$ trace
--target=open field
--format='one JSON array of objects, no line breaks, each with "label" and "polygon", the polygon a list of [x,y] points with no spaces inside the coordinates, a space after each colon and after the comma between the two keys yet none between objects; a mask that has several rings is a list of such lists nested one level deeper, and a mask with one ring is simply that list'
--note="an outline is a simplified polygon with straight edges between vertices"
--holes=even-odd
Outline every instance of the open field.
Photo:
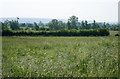
[{"label": "open field", "polygon": [[109,36],[101,37],[27,37],[23,36],[19,37],[3,37],[2,40],[2,47],[3,51],[2,52],[3,58],[2,62],[3,68],[3,77],[50,77],[76,77],[117,77],[118,75],[118,37],[116,37],[113,35]]}]

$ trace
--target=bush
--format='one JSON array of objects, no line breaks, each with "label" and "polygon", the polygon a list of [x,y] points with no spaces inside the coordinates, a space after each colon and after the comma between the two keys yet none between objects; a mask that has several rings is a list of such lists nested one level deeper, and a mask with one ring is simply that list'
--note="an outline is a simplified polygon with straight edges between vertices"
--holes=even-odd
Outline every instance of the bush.
[{"label": "bush", "polygon": [[22,30],[24,31],[17,31],[3,30],[2,32],[2,36],[108,36],[109,35],[109,31],[106,29],[97,29],[83,30],[77,30],[73,29],[71,30],[63,30],[49,31],[28,31]]},{"label": "bush", "polygon": [[106,29],[98,29],[98,35],[101,36],[106,36],[110,34],[108,30]]}]

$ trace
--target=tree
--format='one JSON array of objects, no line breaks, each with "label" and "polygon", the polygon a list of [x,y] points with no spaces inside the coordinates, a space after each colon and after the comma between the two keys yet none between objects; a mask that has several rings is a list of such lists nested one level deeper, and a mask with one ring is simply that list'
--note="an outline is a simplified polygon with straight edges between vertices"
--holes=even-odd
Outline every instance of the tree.
[{"label": "tree", "polygon": [[85,29],[90,29],[90,27],[87,21],[85,21]]},{"label": "tree", "polygon": [[106,28],[106,23],[104,21],[103,25],[103,28]]},{"label": "tree", "polygon": [[34,28],[37,32],[39,29],[39,27],[35,21],[34,23]]},{"label": "tree", "polygon": [[112,25],[110,29],[115,31],[119,31],[120,30],[120,26],[118,25]]},{"label": "tree", "polygon": [[2,25],[4,24],[1,22],[0,23],[0,31],[2,31],[3,27]]},{"label": "tree", "polygon": [[67,23],[67,28],[70,29],[71,29],[71,26],[69,20]]},{"label": "tree", "polygon": [[108,23],[106,23],[106,28],[109,29],[110,29],[111,25]]},{"label": "tree", "polygon": [[14,20],[10,21],[9,20],[10,28],[13,30],[20,30],[20,26],[18,21],[12,21]]},{"label": "tree", "polygon": [[65,29],[65,23],[61,22],[63,21],[58,21],[58,29],[60,30],[61,29]]},{"label": "tree", "polygon": [[72,16],[67,20],[70,22],[71,28],[69,29],[78,29],[77,25],[76,25],[78,21],[78,17],[74,16]]},{"label": "tree", "polygon": [[26,27],[27,25],[24,23],[20,23],[21,28],[22,27]]},{"label": "tree", "polygon": [[37,24],[40,26],[44,26],[44,22],[43,24],[41,21]]},{"label": "tree", "polygon": [[94,20],[92,25],[92,29],[96,29],[96,21]]},{"label": "tree", "polygon": [[80,29],[85,29],[85,25],[84,21],[82,21],[80,27]]},{"label": "tree", "polygon": [[76,24],[78,28],[79,30],[80,28],[81,23],[79,22],[76,23]]},{"label": "tree", "polygon": [[30,23],[26,23],[27,28],[28,27],[32,27],[30,28],[34,27],[34,24]]},{"label": "tree", "polygon": [[17,19],[17,23],[19,19],[19,18],[18,16]]},{"label": "tree", "polygon": [[3,22],[5,23],[1,22],[0,23],[0,27],[2,27],[2,30],[8,30],[9,29],[8,26],[8,21]]},{"label": "tree", "polygon": [[97,24],[95,20],[94,20],[92,24],[91,25],[91,29],[98,29],[99,27],[99,25]]},{"label": "tree", "polygon": [[52,19],[52,21],[50,21],[47,25],[49,26],[50,30],[58,30],[59,29],[59,25],[57,24],[59,24],[57,19]]}]

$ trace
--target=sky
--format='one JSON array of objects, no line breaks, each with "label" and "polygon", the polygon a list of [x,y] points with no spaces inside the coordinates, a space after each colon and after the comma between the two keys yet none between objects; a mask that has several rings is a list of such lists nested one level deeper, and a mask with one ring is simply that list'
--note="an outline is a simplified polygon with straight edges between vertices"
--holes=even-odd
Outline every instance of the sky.
[{"label": "sky", "polygon": [[78,17],[80,21],[81,20],[95,20],[101,22],[117,22],[118,20],[118,1],[120,0],[0,0],[0,18],[5,17],[20,17],[31,18],[44,18],[61,19],[67,19],[71,16],[74,15]]}]

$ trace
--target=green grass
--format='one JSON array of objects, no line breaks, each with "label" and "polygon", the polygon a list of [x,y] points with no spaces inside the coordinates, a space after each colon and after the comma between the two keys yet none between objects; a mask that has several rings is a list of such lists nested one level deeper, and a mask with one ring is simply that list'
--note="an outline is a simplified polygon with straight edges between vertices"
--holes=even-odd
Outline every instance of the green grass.
[{"label": "green grass", "polygon": [[112,36],[107,36],[103,37],[3,37],[2,40],[2,46],[3,52],[2,50],[3,60],[2,64],[3,66],[3,77],[50,77],[76,77],[117,77],[118,75],[118,37]]},{"label": "green grass", "polygon": [[115,36],[115,34],[119,34],[119,31],[110,31],[110,35],[113,36]]}]

